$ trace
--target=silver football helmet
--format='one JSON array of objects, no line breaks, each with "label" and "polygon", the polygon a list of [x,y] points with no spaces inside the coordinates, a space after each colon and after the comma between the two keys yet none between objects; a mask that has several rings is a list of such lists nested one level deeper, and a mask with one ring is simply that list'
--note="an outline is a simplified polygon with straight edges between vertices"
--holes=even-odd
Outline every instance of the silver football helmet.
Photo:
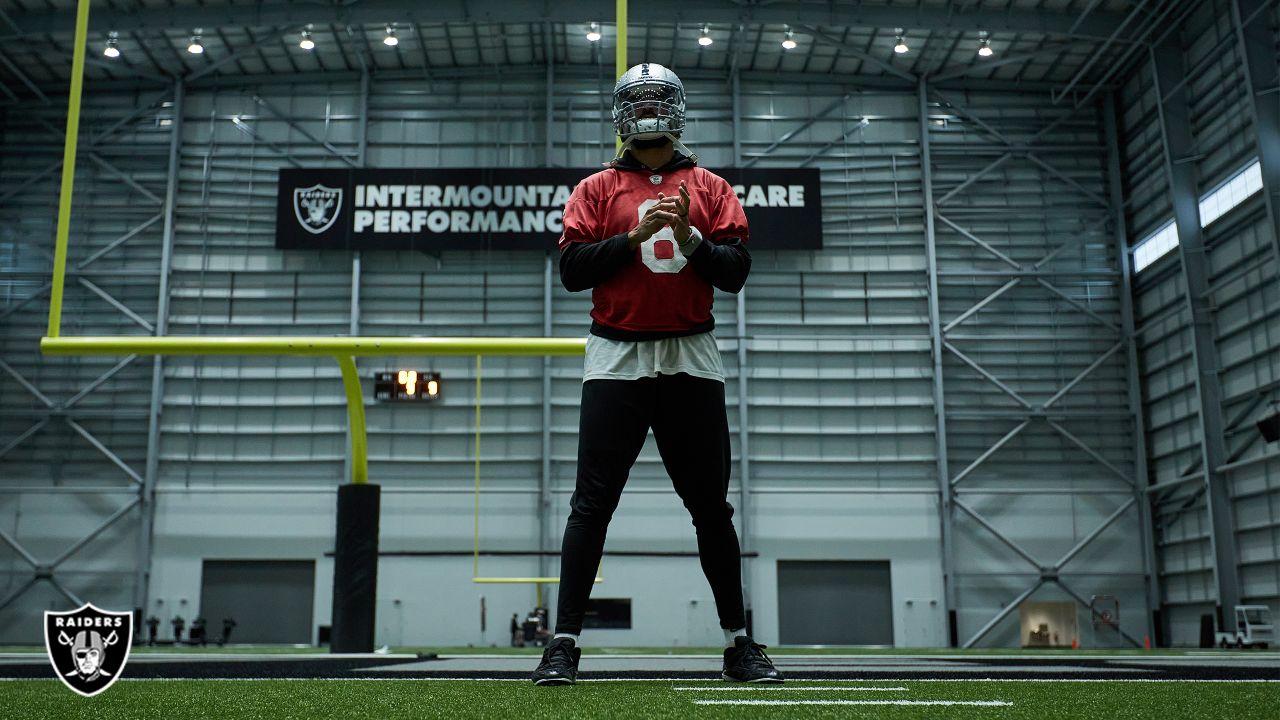
[{"label": "silver football helmet", "polygon": [[625,141],[632,139],[653,139],[667,134],[678,135],[684,128],[686,104],[683,84],[677,75],[666,67],[653,63],[642,63],[631,68],[618,80],[613,93],[613,121],[619,137]]}]

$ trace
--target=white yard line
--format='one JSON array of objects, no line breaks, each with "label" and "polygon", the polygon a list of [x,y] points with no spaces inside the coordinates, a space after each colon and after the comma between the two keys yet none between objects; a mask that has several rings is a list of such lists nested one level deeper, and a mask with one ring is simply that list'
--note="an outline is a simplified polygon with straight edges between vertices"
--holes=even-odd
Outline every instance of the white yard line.
[{"label": "white yard line", "polygon": [[[149,659],[211,662],[254,661],[316,661],[358,659],[418,659],[417,654],[388,654],[366,653],[338,654],[304,653],[282,653],[278,654],[258,653],[220,653],[216,654],[198,653],[169,653],[165,652],[139,653],[131,653],[130,660],[135,662]],[[0,654],[0,660],[13,660],[47,658],[47,652],[21,653],[5,652]]]},{"label": "white yard line", "polygon": [[968,706],[991,707],[1009,707],[1014,704],[1005,701],[991,700],[963,701],[938,700],[787,700],[744,699],[740,700],[694,700],[695,705],[722,705],[743,706],[756,705],[779,706],[829,705],[855,706]]},{"label": "white yard line", "polygon": [[[1099,655],[1083,651],[1078,653],[1020,655],[1014,654],[927,654],[893,655],[880,654],[866,655],[813,654],[780,653],[770,654],[774,659],[862,661],[961,660],[1029,660],[1035,661],[1120,660],[1148,659],[1198,661],[1211,657],[1226,659],[1280,659],[1280,652],[1227,652],[1207,651],[1182,655],[1166,655],[1135,651],[1131,653]],[[584,657],[592,658],[643,659],[672,659],[677,658],[722,660],[721,654],[626,653],[589,653],[584,651]],[[536,658],[536,655],[496,654],[492,653],[458,654],[443,653],[438,655],[439,659],[453,660],[470,658],[491,659]]]},{"label": "white yard line", "polygon": [[[1192,680],[1137,678],[1066,678],[1062,679],[1042,678],[930,678],[905,680],[901,678],[810,678],[794,681],[804,683],[1016,683],[1219,683],[1247,684],[1260,683],[1280,683],[1280,680]],[[437,683],[448,682],[479,683],[528,683],[530,678],[486,678],[476,675],[475,678],[120,678],[120,682],[153,683],[198,683],[203,682],[284,683]],[[697,683],[697,679],[683,678],[583,678],[578,683]],[[0,683],[43,682],[56,679],[50,674],[48,678],[0,678]],[[798,689],[783,684],[782,689]],[[707,683],[717,683],[722,681],[709,679]]]},{"label": "white yard line", "polygon": [[909,690],[905,687],[827,686],[818,687],[814,686],[756,685],[754,686],[716,686],[694,687],[673,687],[672,690],[677,691],[709,692],[718,691],[786,691],[790,692],[803,691],[828,691],[832,692],[855,691],[884,692]]}]

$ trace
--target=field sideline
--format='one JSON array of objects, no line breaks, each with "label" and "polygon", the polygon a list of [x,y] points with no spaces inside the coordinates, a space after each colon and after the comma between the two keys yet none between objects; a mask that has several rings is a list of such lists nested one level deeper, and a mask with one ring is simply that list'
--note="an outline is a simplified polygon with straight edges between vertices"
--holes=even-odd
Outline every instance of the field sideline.
[{"label": "field sideline", "polygon": [[55,680],[42,648],[0,648],[0,718],[51,719],[222,720],[360,718],[391,720],[415,718],[736,718],[1011,719],[1114,720],[1118,718],[1268,720],[1280,719],[1280,653],[1171,650],[1160,652],[1101,650],[1054,651],[839,648],[780,648],[772,655],[791,680],[781,686],[754,686],[719,682],[719,648],[586,648],[579,683],[571,687],[537,687],[528,681],[538,648],[393,648],[381,654],[332,655],[318,648],[233,646],[219,649],[136,648],[120,680],[96,698],[81,698]]},{"label": "field sideline", "polygon": [[96,698],[82,699],[53,680],[19,680],[0,682],[0,697],[5,716],[34,720],[185,719],[251,720],[285,718],[399,720],[426,718],[626,718],[879,718],[905,720],[945,718],[1103,720],[1122,718],[1166,720],[1219,718],[1273,720],[1280,716],[1280,683],[1261,681],[1192,682],[1182,681],[893,681],[799,681],[769,688],[683,680],[584,681],[572,687],[541,688],[522,681],[480,680],[125,680]]}]

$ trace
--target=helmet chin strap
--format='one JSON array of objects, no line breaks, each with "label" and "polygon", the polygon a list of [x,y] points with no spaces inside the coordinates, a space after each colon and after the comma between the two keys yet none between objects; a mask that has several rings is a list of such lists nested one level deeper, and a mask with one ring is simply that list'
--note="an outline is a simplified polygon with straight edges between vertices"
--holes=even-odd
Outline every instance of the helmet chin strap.
[{"label": "helmet chin strap", "polygon": [[636,133],[629,136],[624,140],[617,153],[614,160],[620,160],[632,146],[633,140],[646,140],[664,137],[671,141],[674,149],[688,157],[696,163],[697,161],[697,155],[690,150],[672,132],[648,132],[646,133]]}]

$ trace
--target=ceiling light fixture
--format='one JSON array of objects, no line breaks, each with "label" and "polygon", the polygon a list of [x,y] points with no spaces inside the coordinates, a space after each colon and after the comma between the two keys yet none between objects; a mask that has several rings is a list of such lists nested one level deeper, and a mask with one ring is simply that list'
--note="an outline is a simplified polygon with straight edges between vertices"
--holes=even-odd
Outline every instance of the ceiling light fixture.
[{"label": "ceiling light fixture", "polygon": [[598,23],[592,21],[586,34],[586,38],[588,42],[595,43],[600,41],[602,37],[600,32]]},{"label": "ceiling light fixture", "polygon": [[980,42],[977,53],[980,57],[991,57],[994,53],[994,52],[990,45],[990,41],[985,32],[981,32],[980,35]]},{"label": "ceiling light fixture", "polygon": [[910,49],[905,40],[905,32],[901,27],[895,30],[897,35],[895,45],[893,49],[896,54],[904,54],[909,53]]},{"label": "ceiling light fixture", "polygon": [[709,33],[709,27],[705,25],[702,27],[700,36],[698,40],[699,45],[704,47],[709,46],[715,42]]},{"label": "ceiling light fixture", "polygon": [[796,48],[797,44],[793,36],[793,31],[787,28],[786,32],[786,36],[780,45],[786,50],[791,50]]},{"label": "ceiling light fixture", "polygon": [[303,30],[301,33],[301,38],[299,44],[300,49],[309,51],[314,49],[316,45],[309,30]]},{"label": "ceiling light fixture", "polygon": [[103,55],[108,58],[114,59],[119,57],[121,53],[118,47],[118,33],[115,31],[111,31],[107,40],[106,45],[103,51]]},{"label": "ceiling light fixture", "polygon": [[399,41],[395,34],[395,29],[390,26],[386,26],[386,34],[383,40],[384,44],[390,47],[394,47],[397,46]]},{"label": "ceiling light fixture", "polygon": [[191,36],[187,50],[191,54],[201,54],[205,51],[201,41],[201,29],[197,28],[192,36]]}]

